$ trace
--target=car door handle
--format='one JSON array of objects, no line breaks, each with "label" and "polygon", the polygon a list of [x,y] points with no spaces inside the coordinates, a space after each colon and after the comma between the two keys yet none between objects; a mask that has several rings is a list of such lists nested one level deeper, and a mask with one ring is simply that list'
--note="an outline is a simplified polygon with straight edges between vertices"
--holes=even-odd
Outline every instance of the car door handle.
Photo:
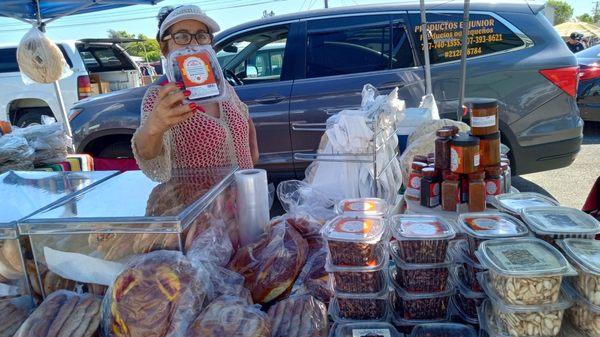
[{"label": "car door handle", "polygon": [[287,98],[281,95],[269,95],[271,96],[267,96],[257,99],[256,98],[256,103],[261,104],[275,104],[280,102]]}]

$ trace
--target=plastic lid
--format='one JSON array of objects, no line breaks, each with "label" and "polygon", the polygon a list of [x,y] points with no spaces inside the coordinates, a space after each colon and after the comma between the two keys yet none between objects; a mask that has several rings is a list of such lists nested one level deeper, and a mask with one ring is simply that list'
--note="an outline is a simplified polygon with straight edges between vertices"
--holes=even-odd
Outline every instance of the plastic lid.
[{"label": "plastic lid", "polygon": [[411,166],[412,170],[419,172],[421,171],[429,165],[425,163],[427,162],[426,161],[424,162],[413,162]]},{"label": "plastic lid", "polygon": [[481,270],[485,270],[487,269],[473,259],[468,252],[468,243],[463,240],[458,241],[451,241],[448,247],[448,250],[455,262],[464,263],[476,269]]},{"label": "plastic lid", "polygon": [[387,213],[388,209],[387,203],[383,200],[378,198],[357,198],[355,199],[350,199],[342,200],[338,205],[338,214],[350,214],[376,216],[383,216]]},{"label": "plastic lid", "polygon": [[415,300],[437,298],[444,297],[448,297],[456,293],[456,289],[452,279],[450,277],[447,279],[446,290],[440,292],[428,293],[415,293],[409,292],[397,283],[397,270],[394,266],[390,266],[388,270],[389,270],[389,279],[397,295],[401,298],[405,300]]},{"label": "plastic lid", "polygon": [[370,322],[366,321],[364,322],[346,323],[342,323],[338,325],[332,337],[370,337],[374,336],[389,337],[402,337],[403,335],[397,331],[397,329],[391,324],[384,322]]},{"label": "plastic lid", "polygon": [[326,240],[339,241],[359,242],[366,243],[376,243],[381,240],[385,231],[385,227],[382,218],[363,216],[352,217],[346,216],[338,216],[326,224],[323,228],[323,235]]},{"label": "plastic lid", "polygon": [[466,275],[466,271],[464,265],[456,264],[451,270],[451,275],[455,282],[458,292],[464,297],[470,299],[480,299],[487,298],[487,295],[483,292],[477,292],[473,291],[471,287],[467,284],[465,279]]},{"label": "plastic lid", "polygon": [[594,240],[568,238],[570,239],[558,240],[557,243],[563,250],[565,254],[571,261],[577,265],[577,267],[587,273],[598,275],[600,275],[600,241]]},{"label": "plastic lid", "polygon": [[488,296],[495,310],[506,313],[521,313],[542,312],[564,310],[570,307],[573,302],[573,298],[565,291],[564,286],[562,287],[557,301],[553,303],[534,305],[528,305],[510,304],[506,302],[501,298],[490,284],[490,281],[488,272],[477,273],[477,278],[479,282]]},{"label": "plastic lid", "polygon": [[497,107],[498,103],[499,102],[495,99],[491,98],[474,98],[466,100],[466,104],[467,104],[471,105],[472,109],[480,109]]},{"label": "plastic lid", "polygon": [[445,239],[449,240],[455,237],[455,232],[452,226],[445,219],[436,216],[418,215],[397,215],[391,218],[393,235],[398,240],[436,240]]},{"label": "plastic lid", "polygon": [[378,259],[377,264],[370,266],[347,266],[335,265],[331,262],[331,258],[329,254],[327,254],[325,265],[325,271],[329,273],[342,272],[374,272],[382,270],[388,267],[389,259],[389,255],[387,252],[387,250],[383,251],[383,248],[377,248],[382,250],[382,252],[378,252],[377,255],[383,257]]},{"label": "plastic lid", "polygon": [[533,232],[540,235],[567,234],[595,234],[600,233],[600,223],[590,215],[574,208],[562,207],[532,207],[521,210],[521,217],[530,227]]},{"label": "plastic lid", "polygon": [[552,206],[558,206],[559,204],[554,200],[541,194],[530,192],[522,192],[518,193],[502,194],[495,196],[494,202],[494,206],[514,214],[519,214],[522,209],[531,207]]},{"label": "plastic lid", "polygon": [[460,133],[454,138],[453,139],[452,144],[459,147],[472,146],[479,145],[479,139],[475,137],[469,135],[465,133]]},{"label": "plastic lid", "polygon": [[496,132],[486,135],[481,135],[476,137],[480,139],[481,140],[487,140],[485,141],[492,140],[499,140],[500,138],[500,132]]},{"label": "plastic lid", "polygon": [[461,300],[457,294],[456,294],[450,299],[451,307],[453,310],[453,314],[458,316],[462,321],[466,323],[475,325],[479,325],[479,320],[477,316],[473,317],[466,313],[462,305],[460,305],[459,301]]},{"label": "plastic lid", "polygon": [[462,229],[470,236],[483,239],[523,236],[527,234],[528,232],[527,226],[513,216],[501,213],[466,213],[460,215],[458,222]]},{"label": "plastic lid", "polygon": [[436,131],[436,135],[437,137],[441,137],[448,138],[453,136],[453,131],[449,129],[443,128],[440,129]]},{"label": "plastic lid", "polygon": [[488,268],[498,274],[506,276],[523,277],[536,277],[555,276],[574,275],[575,273],[573,269],[561,253],[555,248],[546,242],[535,238],[508,238],[483,241],[477,250],[476,255],[483,266]]},{"label": "plastic lid", "polygon": [[422,337],[441,336],[464,337],[477,337],[477,333],[473,327],[461,324],[455,323],[430,323],[428,324],[423,324],[415,326],[410,336],[411,337]]}]

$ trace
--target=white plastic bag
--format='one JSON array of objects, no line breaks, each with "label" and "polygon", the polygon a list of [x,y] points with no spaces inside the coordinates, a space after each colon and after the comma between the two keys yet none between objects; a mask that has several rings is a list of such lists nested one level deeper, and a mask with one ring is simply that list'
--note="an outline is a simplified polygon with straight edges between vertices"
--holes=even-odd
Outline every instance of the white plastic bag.
[{"label": "white plastic bag", "polygon": [[405,111],[405,118],[399,125],[398,134],[403,135],[409,135],[418,127],[423,123],[434,120],[439,120],[440,118],[436,102],[433,94],[422,96],[422,100],[418,108],[407,108]]},{"label": "white plastic bag", "polygon": [[0,136],[0,174],[10,170],[24,170],[33,169],[33,165],[34,149],[32,148],[24,137],[16,134],[7,134],[9,135]]},{"label": "white plastic bag", "polygon": [[68,153],[68,148],[72,146],[72,139],[67,136],[61,123],[57,123],[54,118],[46,116],[42,116],[42,125],[32,125],[25,128],[14,128],[13,133],[20,136],[24,137],[35,152],[33,160],[35,164],[52,164],[66,161],[66,157]]},{"label": "white plastic bag", "polygon": [[23,82],[27,85],[37,83],[52,83],[73,74],[67,63],[60,49],[56,44],[46,37],[46,35],[37,28],[33,26],[24,36],[21,40],[17,49],[17,60],[20,70]]}]

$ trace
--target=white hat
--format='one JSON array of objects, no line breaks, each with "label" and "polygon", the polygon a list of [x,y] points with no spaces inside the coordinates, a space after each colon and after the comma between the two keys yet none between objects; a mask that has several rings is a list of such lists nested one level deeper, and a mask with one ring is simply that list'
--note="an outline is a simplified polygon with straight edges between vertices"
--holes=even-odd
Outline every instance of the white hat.
[{"label": "white hat", "polygon": [[209,30],[209,33],[217,33],[220,29],[219,25],[212,19],[203,12],[198,6],[192,5],[185,5],[176,8],[168,15],[160,26],[159,37],[162,41],[163,36],[167,30],[169,28],[176,23],[185,20],[195,20],[201,22],[207,26]]}]

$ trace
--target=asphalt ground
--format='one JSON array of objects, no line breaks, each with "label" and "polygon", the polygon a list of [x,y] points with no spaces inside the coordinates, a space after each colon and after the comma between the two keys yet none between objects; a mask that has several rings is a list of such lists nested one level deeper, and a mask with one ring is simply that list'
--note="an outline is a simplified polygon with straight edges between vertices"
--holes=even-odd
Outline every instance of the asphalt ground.
[{"label": "asphalt ground", "polygon": [[551,196],[561,203],[562,205],[581,209],[595,181],[600,175],[600,123],[592,123],[590,122],[585,124],[584,134],[584,138],[580,152],[574,162],[568,167],[560,169],[513,177],[513,185],[521,191],[536,192]]}]

